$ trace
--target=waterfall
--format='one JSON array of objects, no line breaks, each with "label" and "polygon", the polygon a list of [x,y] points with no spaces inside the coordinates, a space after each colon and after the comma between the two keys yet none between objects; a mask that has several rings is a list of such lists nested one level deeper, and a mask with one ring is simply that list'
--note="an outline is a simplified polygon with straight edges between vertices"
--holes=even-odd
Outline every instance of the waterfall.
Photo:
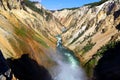
[{"label": "waterfall", "polygon": [[83,70],[80,66],[80,64],[76,57],[75,57],[73,52],[64,47],[63,48],[62,41],[62,40],[60,36],[55,37],[58,39],[57,44],[57,54],[53,56],[54,60],[58,65],[56,66],[52,69],[53,73],[53,76],[54,80],[87,80],[87,79]]}]

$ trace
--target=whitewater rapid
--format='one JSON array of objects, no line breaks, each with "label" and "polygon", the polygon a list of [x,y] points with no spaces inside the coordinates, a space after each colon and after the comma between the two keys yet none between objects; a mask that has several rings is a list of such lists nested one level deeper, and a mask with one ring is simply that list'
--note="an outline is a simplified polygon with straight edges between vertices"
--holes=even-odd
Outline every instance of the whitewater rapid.
[{"label": "whitewater rapid", "polygon": [[54,59],[57,64],[58,65],[54,67],[53,70],[53,76],[54,80],[87,80],[87,79],[83,70],[80,66],[80,64],[77,58],[75,57],[73,52],[66,48],[62,45],[62,40],[60,36],[60,35],[56,37],[58,41],[57,42],[57,55],[54,55]]}]

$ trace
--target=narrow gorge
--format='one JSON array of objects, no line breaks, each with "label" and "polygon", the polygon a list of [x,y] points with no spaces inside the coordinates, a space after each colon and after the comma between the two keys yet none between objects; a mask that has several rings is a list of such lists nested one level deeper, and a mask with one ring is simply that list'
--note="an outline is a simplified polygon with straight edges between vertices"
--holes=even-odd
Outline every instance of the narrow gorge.
[{"label": "narrow gorge", "polygon": [[66,8],[58,10],[48,10],[44,7],[38,2],[33,2],[29,0],[0,0],[0,58],[0,80],[120,80],[120,64],[119,66],[120,52],[119,50],[120,46],[120,31],[119,33],[120,27],[120,0],[101,0],[98,2],[87,4],[83,6],[79,7],[71,8]]},{"label": "narrow gorge", "polygon": [[55,57],[54,55],[54,60],[56,61],[58,65],[54,67],[53,72],[54,70],[55,77],[54,75],[54,80],[87,80],[87,78],[83,70],[80,65],[79,59],[77,59],[77,58],[74,54],[74,52],[66,48],[62,45],[62,40],[60,35],[59,35],[56,37],[58,41],[57,42],[57,53]]}]

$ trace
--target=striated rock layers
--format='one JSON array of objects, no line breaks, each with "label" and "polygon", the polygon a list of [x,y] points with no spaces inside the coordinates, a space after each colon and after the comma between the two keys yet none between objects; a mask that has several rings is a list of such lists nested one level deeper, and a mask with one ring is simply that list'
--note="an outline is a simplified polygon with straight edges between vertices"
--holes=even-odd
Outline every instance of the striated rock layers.
[{"label": "striated rock layers", "polygon": [[[80,58],[80,54],[82,56],[82,60],[85,61],[89,60],[96,52],[99,48],[107,43],[111,40],[111,36],[113,38],[114,36],[118,34],[118,29],[116,29],[116,26],[118,26],[120,22],[120,18],[119,14],[120,10],[120,1],[118,0],[110,0],[98,6],[95,6],[91,8],[90,5],[81,7],[76,9],[64,9],[60,11],[56,11],[52,14],[57,18],[58,18],[61,23],[65,26],[67,31],[62,34],[63,42],[64,40],[64,45],[66,46],[75,52]],[[93,48],[89,51],[84,54],[83,53],[85,52],[82,52],[83,49],[89,41],[89,43],[94,43]]]},{"label": "striated rock layers", "polygon": [[[55,63],[49,58],[50,49],[53,48],[52,52],[53,51],[56,45],[56,39],[53,37],[61,33],[62,26],[54,16],[52,16],[51,12],[46,10],[43,8],[41,8],[41,9],[34,6],[33,3],[28,0],[0,0],[0,49],[6,59],[9,59],[8,62],[14,73],[15,73],[15,77],[19,78],[21,75],[30,75],[29,76],[23,77],[21,77],[22,80],[40,80],[41,77],[41,80],[43,75],[44,74],[39,73],[37,74],[38,71],[42,71],[43,69],[43,73],[47,75],[47,72],[44,73],[44,71],[48,71],[46,69],[50,68]],[[29,8],[26,1],[27,1],[37,10],[41,11],[42,12],[38,12]],[[36,76],[31,73],[31,70],[35,73],[36,71]],[[21,71],[22,72],[17,72],[16,74],[16,69],[21,70]],[[23,55],[27,55],[27,57],[24,57],[22,58]],[[31,76],[32,78],[30,79],[28,79],[28,77]],[[21,64],[21,67],[17,66]],[[23,72],[24,68],[26,68],[25,72],[24,70]],[[42,80],[48,80],[47,78],[45,79]],[[42,76],[37,76],[40,74]],[[14,65],[14,66],[12,65],[13,63]],[[33,62],[31,61],[34,60]],[[30,74],[29,73],[27,72],[30,72]],[[34,76],[35,78],[33,79]],[[17,74],[19,73],[21,74]],[[40,67],[41,66],[43,67]]]},{"label": "striated rock layers", "polygon": [[[75,53],[79,58],[80,59],[83,66],[88,70],[92,67],[93,68],[97,63],[97,62],[101,57],[102,56],[96,53],[101,49],[102,45],[103,46],[109,42],[114,41],[115,41],[119,40],[120,32],[119,34],[120,20],[120,1],[118,0],[107,0],[104,3],[98,6],[91,7],[91,5],[81,6],[83,7],[78,8],[64,9],[56,11],[53,12],[53,15],[66,27],[66,31],[62,34],[63,42],[64,45],[75,52]],[[88,71],[87,73],[89,73]],[[90,72],[91,74],[91,71]]]},{"label": "striated rock layers", "polygon": [[[43,61],[42,60],[42,59],[46,61],[44,57],[48,55],[44,54],[45,53],[47,53],[47,49],[48,51],[50,47],[55,47],[55,43],[56,39],[53,37],[55,36],[60,33],[61,33],[61,24],[57,22],[55,17],[53,17],[51,13],[43,9],[42,8],[43,13],[39,14],[36,12],[27,7],[24,1],[22,0],[0,0],[0,36],[0,48],[4,54],[5,58],[11,58],[15,59],[20,58],[21,55],[24,54],[30,54],[32,58],[33,57],[40,57],[34,59],[41,59],[40,62],[41,64],[45,62]],[[50,18],[46,20],[46,17],[52,17]]]}]

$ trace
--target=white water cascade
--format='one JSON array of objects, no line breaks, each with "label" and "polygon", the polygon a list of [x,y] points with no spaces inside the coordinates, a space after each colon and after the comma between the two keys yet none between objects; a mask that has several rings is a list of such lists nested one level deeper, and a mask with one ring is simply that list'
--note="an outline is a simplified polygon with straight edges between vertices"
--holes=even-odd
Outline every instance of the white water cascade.
[{"label": "white water cascade", "polygon": [[57,42],[57,54],[55,55],[54,53],[54,56],[51,56],[55,59],[54,60],[57,64],[57,66],[56,66],[52,69],[53,75],[54,80],[87,80],[87,79],[83,70],[80,66],[79,62],[75,56],[74,56],[73,52],[69,50],[62,46],[62,40],[60,36],[57,36],[58,41]]}]

